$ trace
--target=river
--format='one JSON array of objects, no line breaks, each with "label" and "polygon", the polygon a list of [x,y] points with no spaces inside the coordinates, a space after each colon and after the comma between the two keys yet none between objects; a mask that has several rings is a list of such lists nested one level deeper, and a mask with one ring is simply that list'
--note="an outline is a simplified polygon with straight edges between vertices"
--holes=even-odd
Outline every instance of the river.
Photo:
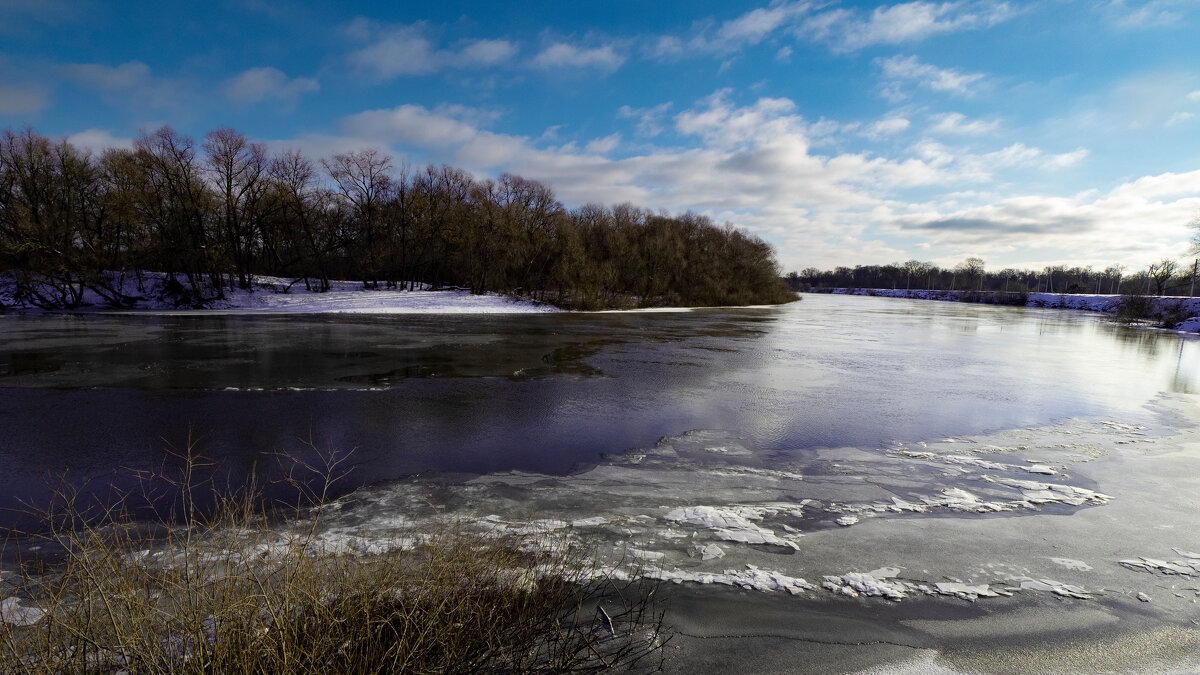
[{"label": "river", "polygon": [[[342,546],[365,548],[446,512],[497,529],[541,528],[587,542],[613,561],[641,557],[681,588],[676,615],[684,648],[669,667],[722,669],[727,654],[760,659],[758,670],[787,669],[791,655],[841,671],[853,664],[895,663],[1016,672],[1135,636],[1157,636],[1159,646],[1115,667],[1187,663],[1200,589],[1200,485],[1200,341],[1175,334],[1116,326],[1091,313],[893,299],[812,295],[784,307],[658,312],[486,316],[155,314],[0,316],[0,494],[7,508],[45,497],[47,477],[93,478],[157,465],[166,446],[183,447],[189,438],[230,477],[268,473],[275,454],[353,448],[354,469],[342,489],[361,488],[325,533]],[[1052,648],[1067,625],[1075,647]],[[720,647],[743,630],[739,648]],[[875,644],[842,652],[828,645]]]}]

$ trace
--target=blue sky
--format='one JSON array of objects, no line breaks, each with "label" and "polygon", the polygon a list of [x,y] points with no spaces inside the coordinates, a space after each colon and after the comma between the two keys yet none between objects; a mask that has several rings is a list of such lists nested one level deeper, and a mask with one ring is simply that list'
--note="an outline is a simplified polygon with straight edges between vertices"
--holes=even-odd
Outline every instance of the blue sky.
[{"label": "blue sky", "polygon": [[677,1],[673,0],[492,3],[305,3],[213,0],[205,3],[74,0],[0,0],[0,127],[32,128],[92,148],[127,144],[141,131],[167,124],[197,138],[224,124],[278,149],[297,148],[315,158],[366,146],[385,148],[402,164],[449,163],[488,178],[509,171],[546,182],[566,205],[628,202],[655,209],[700,212],[747,229],[776,245],[784,270],[922,259],[948,265],[978,255],[992,268],[1124,264],[1132,271],[1164,257],[1184,257],[1200,198],[1200,0],[1049,0],[1025,3],[978,0],[897,3]]}]

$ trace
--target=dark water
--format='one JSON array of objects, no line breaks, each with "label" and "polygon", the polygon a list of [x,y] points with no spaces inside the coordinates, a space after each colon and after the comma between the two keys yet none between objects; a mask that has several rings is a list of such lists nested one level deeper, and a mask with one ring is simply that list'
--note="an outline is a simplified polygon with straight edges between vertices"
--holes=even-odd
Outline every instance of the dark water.
[{"label": "dark water", "polygon": [[307,440],[323,448],[355,449],[353,483],[368,484],[426,471],[483,473],[517,469],[559,473],[696,427],[730,430],[769,453],[794,453],[817,447],[872,446],[894,439],[917,440],[1043,423],[1064,417],[1133,414],[1160,392],[1200,392],[1200,343],[1174,334],[1116,327],[1090,314],[861,297],[806,296],[802,302],[780,308],[713,310],[679,313],[438,316],[302,316],[160,315],[0,316],[0,506],[44,494],[45,477],[68,471],[74,479],[105,474],[117,467],[146,468],[162,460],[164,446],[184,447],[191,429],[199,450],[235,477],[271,462],[270,452],[303,452]]}]

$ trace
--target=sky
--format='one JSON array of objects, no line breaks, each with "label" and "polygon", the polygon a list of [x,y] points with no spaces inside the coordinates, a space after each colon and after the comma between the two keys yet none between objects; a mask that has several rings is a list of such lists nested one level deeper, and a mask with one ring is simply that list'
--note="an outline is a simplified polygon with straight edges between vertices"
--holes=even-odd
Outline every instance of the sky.
[{"label": "sky", "polygon": [[0,128],[32,129],[92,149],[129,145],[137,135],[167,125],[194,138],[228,125],[275,150],[298,149],[313,159],[372,146],[389,152],[398,167],[447,163],[488,179],[508,171],[547,183],[566,206],[629,203],[658,211],[701,213],[756,234],[775,246],[783,271],[919,259],[949,266],[975,255],[990,268],[1123,264],[1131,273],[1165,257],[1186,258],[1200,207],[1200,0],[1083,0],[915,2],[599,0],[492,2],[364,2],[0,0]]}]

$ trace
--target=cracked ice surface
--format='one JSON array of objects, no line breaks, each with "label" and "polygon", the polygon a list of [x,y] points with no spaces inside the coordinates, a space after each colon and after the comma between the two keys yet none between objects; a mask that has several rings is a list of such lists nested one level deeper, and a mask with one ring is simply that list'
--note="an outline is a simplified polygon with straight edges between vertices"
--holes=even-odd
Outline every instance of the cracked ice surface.
[{"label": "cracked ice surface", "polygon": [[[808,595],[825,591],[841,596],[899,601],[918,595],[976,601],[1023,593],[1043,593],[1065,600],[1087,600],[1111,585],[1087,576],[1127,569],[1200,573],[1200,556],[1164,568],[1148,558],[1123,567],[1085,550],[1073,550],[1069,537],[1045,549],[1025,534],[1042,521],[1044,510],[1063,516],[1120,503],[1078,472],[1121,448],[1152,447],[1141,426],[1115,422],[1068,421],[1055,426],[1007,431],[981,438],[958,438],[877,448],[835,448],[765,458],[735,434],[713,430],[689,431],[563,477],[516,471],[483,475],[459,483],[413,480],[362,491],[333,516],[355,520],[330,527],[340,540],[360,545],[396,537],[372,526],[396,519],[406,537],[425,526],[454,519],[485,534],[526,537],[543,547],[555,542],[591,552],[599,569],[625,570],[680,584],[724,585],[753,591]],[[1053,482],[1028,479],[1042,467],[1053,468]],[[992,543],[993,533],[1016,538],[1017,546]],[[913,532],[923,544],[913,546]]]}]

